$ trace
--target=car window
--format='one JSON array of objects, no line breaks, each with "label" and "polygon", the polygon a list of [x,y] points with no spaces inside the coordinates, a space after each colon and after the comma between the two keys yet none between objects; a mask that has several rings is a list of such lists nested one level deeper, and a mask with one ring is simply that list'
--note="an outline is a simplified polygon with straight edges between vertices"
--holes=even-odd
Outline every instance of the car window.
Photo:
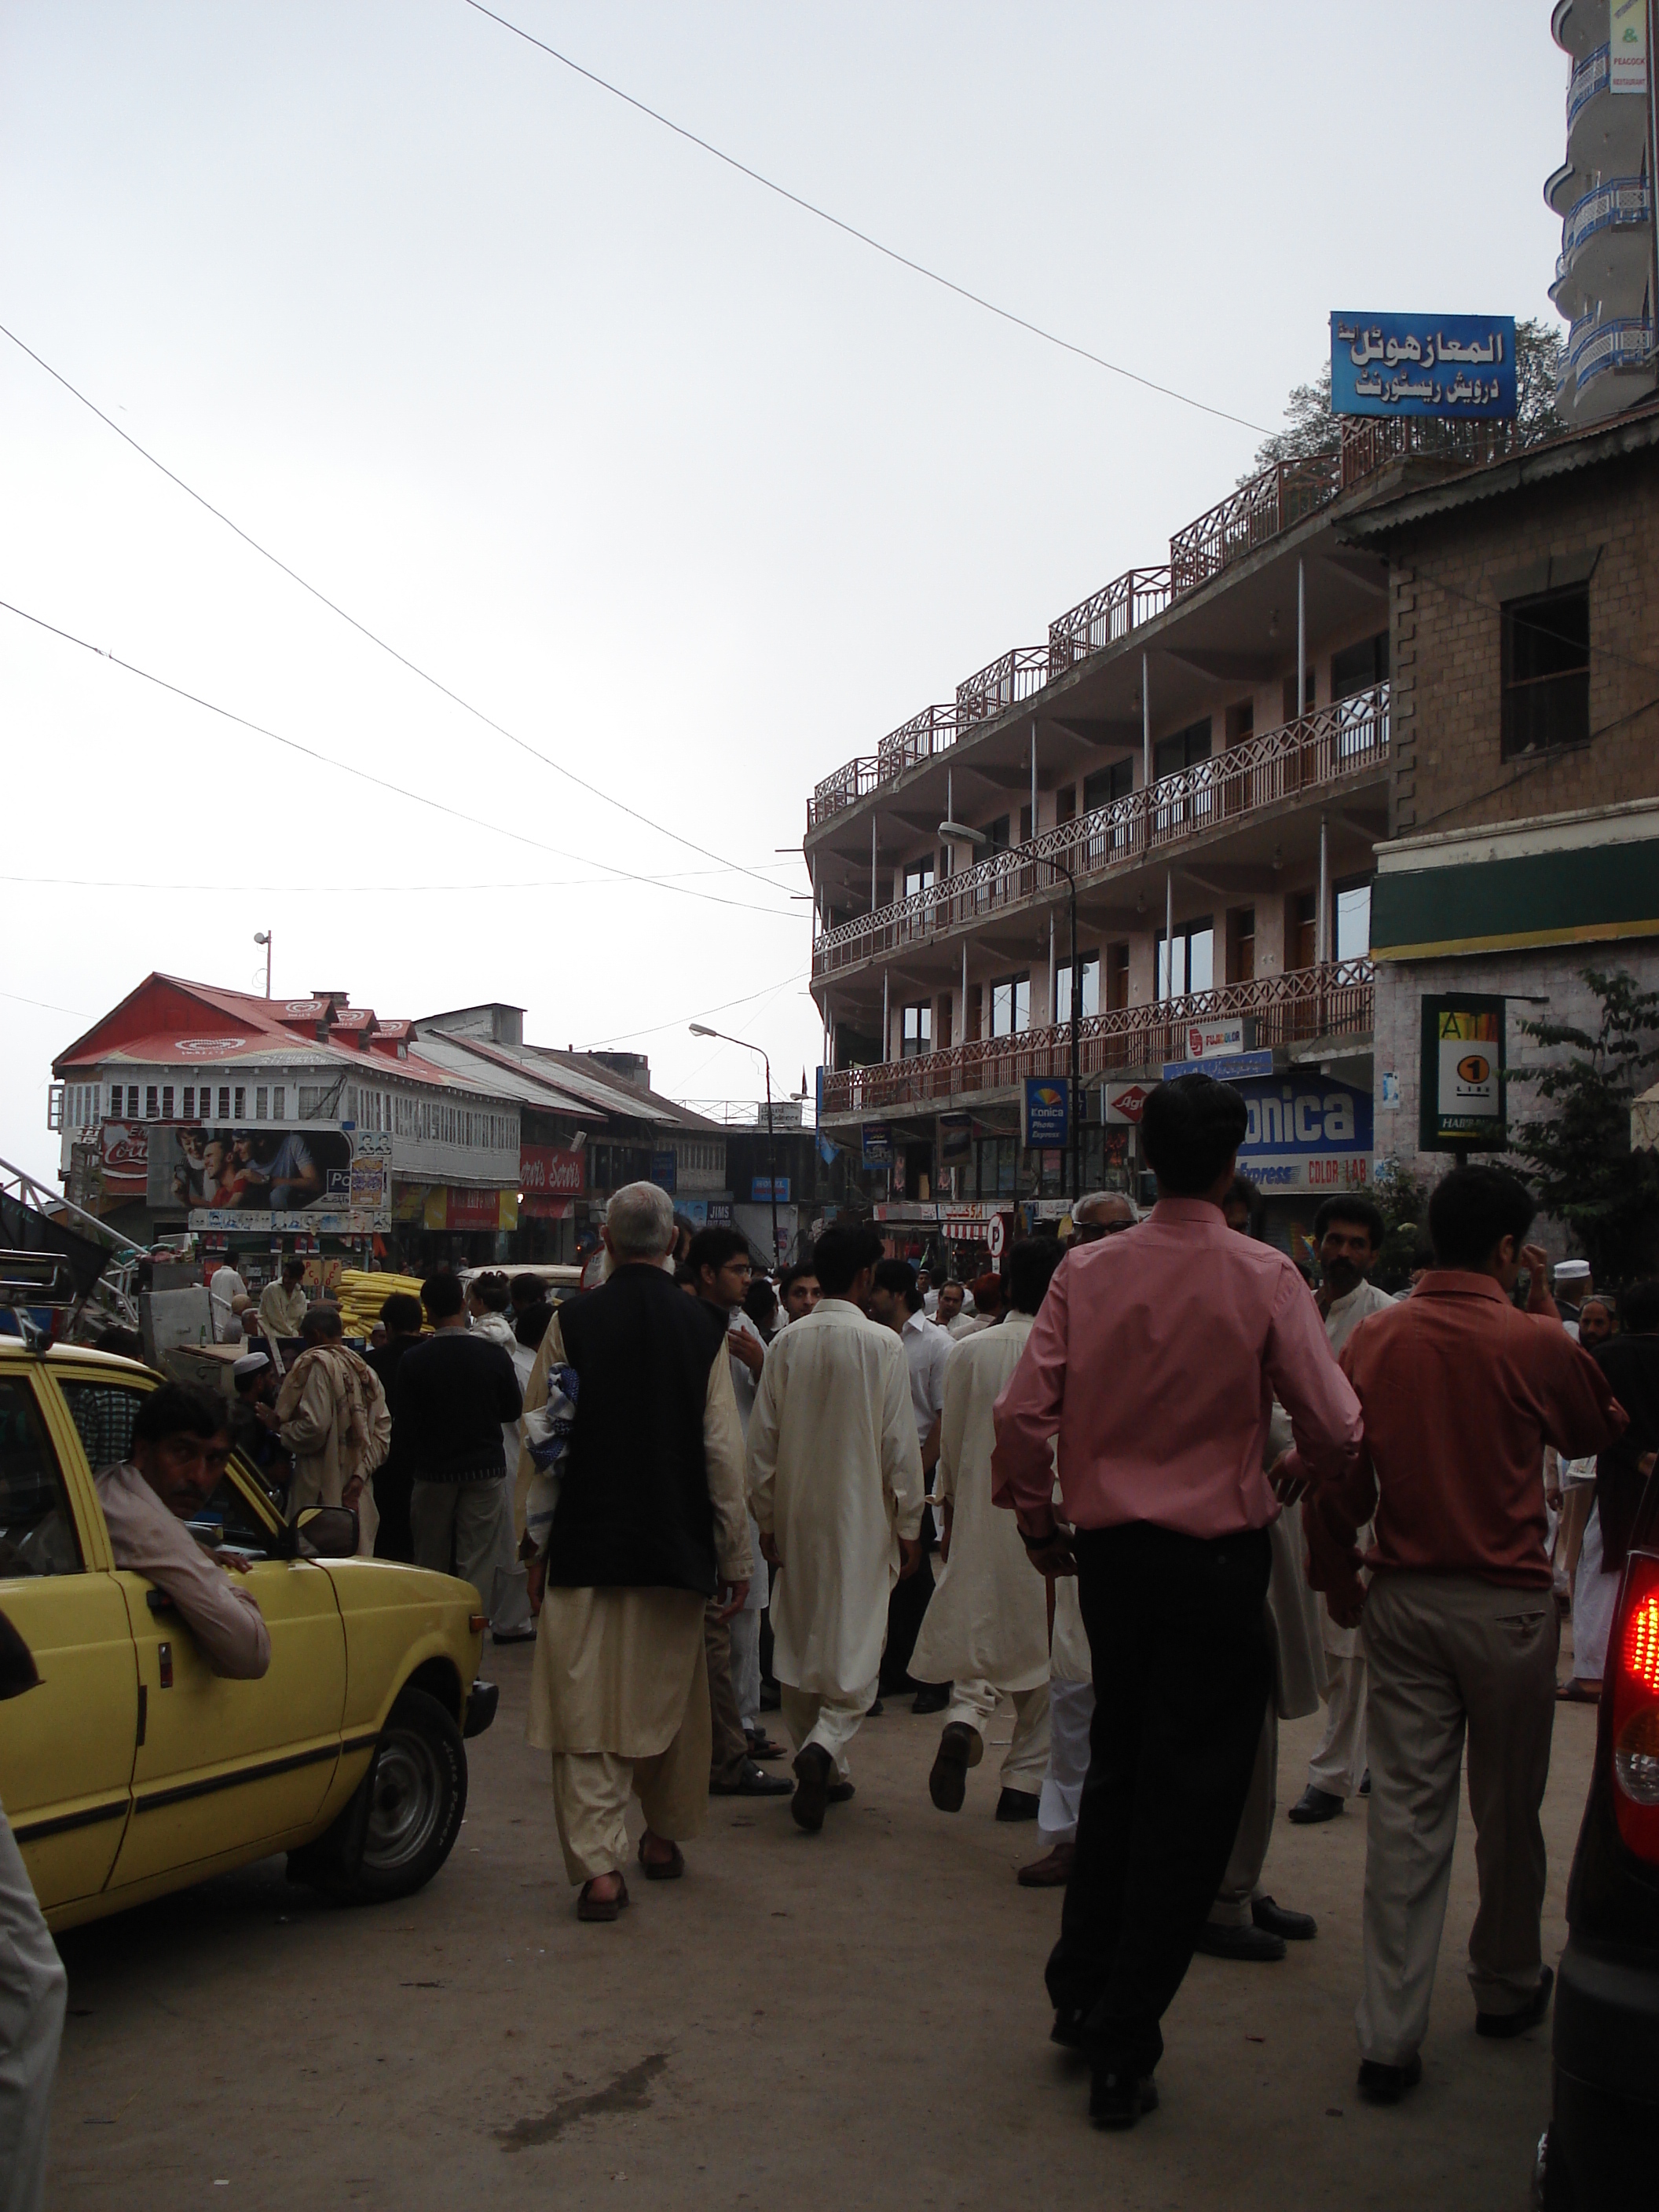
[{"label": "car window", "polygon": [[0,1380],[0,1579],[80,1572],[82,1565],[73,1519],[57,1457],[32,1389],[21,1379]]},{"label": "car window", "polygon": [[257,1496],[261,1489],[258,1475],[237,1455],[199,1514],[186,1524],[198,1539],[216,1547],[222,1546],[260,1559],[271,1556],[274,1511],[270,1520],[261,1514],[247,1493],[251,1488]]},{"label": "car window", "polygon": [[147,1391],[135,1383],[71,1377],[59,1379],[59,1387],[85,1450],[90,1469],[95,1474],[108,1467],[124,1462],[130,1456],[133,1426]]}]

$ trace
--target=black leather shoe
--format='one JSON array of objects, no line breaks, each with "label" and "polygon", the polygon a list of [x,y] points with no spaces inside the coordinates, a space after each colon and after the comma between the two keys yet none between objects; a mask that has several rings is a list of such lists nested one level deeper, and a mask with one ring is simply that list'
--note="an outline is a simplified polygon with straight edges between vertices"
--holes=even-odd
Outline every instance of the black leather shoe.
[{"label": "black leather shoe", "polygon": [[878,1696],[866,1711],[866,1718],[882,1717],[885,1710],[882,1698]]},{"label": "black leather shoe", "polygon": [[1420,2055],[1415,2054],[1405,2065],[1393,2065],[1370,2060],[1362,2061],[1357,2075],[1359,2092],[1374,2104],[1398,2104],[1404,2092],[1419,2085],[1423,2075]]},{"label": "black leather shoe", "polygon": [[791,1801],[792,1815],[798,1826],[811,1834],[822,1830],[834,1769],[830,1755],[821,1745],[809,1743],[798,1753],[793,1764],[796,1784]]},{"label": "black leather shoe", "polygon": [[1285,1940],[1259,1927],[1221,1924],[1206,1922],[1199,1929],[1194,1949],[1206,1955],[1243,1962],[1263,1963],[1280,1961],[1287,1955]]},{"label": "black leather shoe", "polygon": [[966,1772],[982,1759],[983,1746],[979,1733],[965,1723],[951,1722],[945,1726],[929,1777],[929,1796],[935,1808],[950,1813],[960,1812],[964,1801]]},{"label": "black leather shoe", "polygon": [[1127,2129],[1134,2126],[1141,2116],[1157,2109],[1158,2099],[1155,2082],[1150,2075],[1139,2076],[1128,2073],[1097,2068],[1092,2075],[1089,2115],[1094,2124],[1105,2129]]},{"label": "black leather shoe", "polygon": [[1271,1896],[1253,1899],[1251,1910],[1255,1927],[1287,1941],[1311,1941],[1318,1935],[1318,1923],[1312,1915],[1281,1908]]},{"label": "black leather shoe", "polygon": [[1039,1816],[1040,1795],[1004,1787],[1000,1795],[994,1817],[999,1822],[1021,1822],[1036,1821]]},{"label": "black leather shoe", "polygon": [[841,1804],[851,1800],[855,1793],[855,1785],[849,1781],[838,1780],[830,1784],[826,1792],[826,1803],[832,1805]]},{"label": "black leather shoe", "polygon": [[1371,1793],[1371,1779],[1369,1766],[1363,1774],[1356,1794],[1362,1798],[1369,1798]]},{"label": "black leather shoe", "polygon": [[741,1778],[735,1783],[710,1782],[709,1795],[716,1796],[763,1797],[793,1795],[794,1785],[784,1778],[767,1774],[752,1759],[745,1761]]},{"label": "black leather shoe", "polygon": [[1288,1818],[1293,1824],[1303,1825],[1322,1823],[1333,1820],[1343,1812],[1345,1801],[1341,1797],[1310,1784],[1297,1801],[1289,1810]]},{"label": "black leather shoe", "polygon": [[1050,2040],[1062,2048],[1076,2052],[1082,2052],[1085,2047],[1084,2027],[1087,2008],[1081,2006],[1071,2006],[1056,2011],[1050,2033]]},{"label": "black leather shoe", "polygon": [[1532,1998],[1518,2011],[1508,2013],[1477,2011],[1475,2026],[1477,2033],[1488,2038],[1508,2039],[1517,2037],[1541,2023],[1548,2009],[1554,1978],[1553,1970],[1547,1966],[1542,1969],[1540,1981]]},{"label": "black leather shoe", "polygon": [[917,1715],[927,1715],[945,1710],[951,1700],[951,1685],[930,1685],[917,1692],[913,1700],[911,1711]]}]

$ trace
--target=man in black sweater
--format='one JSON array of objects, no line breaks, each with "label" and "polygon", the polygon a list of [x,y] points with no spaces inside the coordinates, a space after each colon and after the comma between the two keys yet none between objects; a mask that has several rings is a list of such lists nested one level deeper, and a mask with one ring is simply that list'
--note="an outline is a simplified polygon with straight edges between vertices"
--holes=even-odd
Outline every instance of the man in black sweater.
[{"label": "man in black sweater", "polygon": [[456,1274],[445,1268],[422,1283],[422,1300],[434,1332],[406,1352],[398,1370],[398,1437],[407,1448],[407,1467],[412,1480],[410,1510],[416,1565],[471,1581],[487,1606],[494,1579],[495,1540],[507,1475],[501,1424],[519,1419],[522,1397],[511,1358],[499,1345],[469,1336],[463,1288]]}]

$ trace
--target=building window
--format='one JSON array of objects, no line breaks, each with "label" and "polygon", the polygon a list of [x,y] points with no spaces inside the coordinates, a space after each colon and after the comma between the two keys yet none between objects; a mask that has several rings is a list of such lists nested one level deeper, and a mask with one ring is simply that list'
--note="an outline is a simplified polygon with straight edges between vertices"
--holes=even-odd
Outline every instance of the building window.
[{"label": "building window", "polygon": [[924,1001],[905,1006],[902,1011],[902,1057],[908,1058],[927,1054],[932,1051],[932,1009],[930,1002]]},{"label": "building window", "polygon": [[1019,841],[1022,844],[1030,840],[1033,830],[1032,811],[1029,804],[1021,807],[1019,816]]},{"label": "building window", "polygon": [[1246,741],[1254,732],[1254,699],[1247,699],[1227,709],[1225,721],[1225,743],[1229,747]]},{"label": "building window", "polygon": [[1360,959],[1369,956],[1371,893],[1371,878],[1336,884],[1336,958],[1340,961]]},{"label": "building window", "polygon": [[268,1088],[264,1086],[256,1086],[255,1097],[255,1121],[264,1122],[268,1117]]},{"label": "building window", "polygon": [[1502,611],[1502,757],[1509,758],[1583,744],[1589,737],[1589,633],[1588,585],[1505,603]]},{"label": "building window", "polygon": [[1255,974],[1255,919],[1254,907],[1235,909],[1229,918],[1231,948],[1229,981],[1239,982],[1253,980]]},{"label": "building window", "polygon": [[1340,651],[1333,656],[1331,669],[1331,697],[1333,703],[1372,689],[1389,678],[1389,635],[1386,629],[1370,638]]},{"label": "building window", "polygon": [[234,1117],[238,1122],[246,1119],[246,1094],[245,1086],[239,1085],[234,1088]]},{"label": "building window", "polygon": [[161,1094],[161,1115],[162,1120],[170,1122],[173,1120],[174,1086],[169,1085],[162,1086]]},{"label": "building window", "polygon": [[1130,794],[1133,787],[1133,759],[1129,757],[1094,772],[1085,778],[1082,788],[1084,811],[1091,811],[1115,803]]},{"label": "building window", "polygon": [[1023,973],[995,981],[992,986],[991,1007],[991,1036],[1011,1036],[1025,1031],[1030,1026],[1030,973]]},{"label": "building window", "polygon": [[1286,968],[1295,969],[1309,969],[1316,964],[1318,927],[1317,893],[1310,891],[1292,896],[1288,902],[1286,940]]},{"label": "building window", "polygon": [[1078,811],[1078,792],[1075,784],[1069,784],[1057,787],[1055,817],[1057,825],[1073,819]]},{"label": "building window", "polygon": [[1008,849],[1010,843],[1010,817],[1006,813],[986,825],[984,833],[987,838],[988,851],[994,852]]},{"label": "building window", "polygon": [[1154,750],[1154,771],[1157,780],[1177,774],[1210,758],[1212,749],[1212,726],[1210,718],[1206,717],[1157,742]]},{"label": "building window", "polygon": [[1211,919],[1206,917],[1177,928],[1175,933],[1173,972],[1165,937],[1160,933],[1158,941],[1158,998],[1161,1001],[1211,990],[1213,986],[1213,933]]},{"label": "building window", "polygon": [[285,1119],[285,1085],[273,1085],[272,1093],[272,1120],[280,1123]]},{"label": "building window", "polygon": [[[1086,1018],[1099,1012],[1100,958],[1097,952],[1085,952],[1079,957],[1081,981],[1081,1013]],[[1070,960],[1059,964],[1056,971],[1054,1006],[1052,1018],[1055,1024],[1063,1024],[1070,1021],[1072,982]]]},{"label": "building window", "polygon": [[157,1086],[150,1085],[145,1088],[144,1119],[152,1120],[158,1118],[159,1109]]},{"label": "building window", "polygon": [[1127,1008],[1129,1002],[1130,946],[1126,943],[1109,946],[1106,957],[1106,1007],[1109,1012]]},{"label": "building window", "polygon": [[930,860],[906,868],[903,878],[904,895],[907,898],[931,889],[935,882],[935,869]]},{"label": "building window", "polygon": [[1019,1144],[1018,1135],[1003,1135],[979,1139],[976,1147],[977,1195],[982,1199],[1010,1197],[1017,1195]]},{"label": "building window", "polygon": [[[140,1113],[140,1095],[138,1086],[131,1085],[126,1087],[126,1118],[130,1120],[138,1120]],[[120,1113],[120,1096],[118,1087],[116,1095],[116,1112]]]}]

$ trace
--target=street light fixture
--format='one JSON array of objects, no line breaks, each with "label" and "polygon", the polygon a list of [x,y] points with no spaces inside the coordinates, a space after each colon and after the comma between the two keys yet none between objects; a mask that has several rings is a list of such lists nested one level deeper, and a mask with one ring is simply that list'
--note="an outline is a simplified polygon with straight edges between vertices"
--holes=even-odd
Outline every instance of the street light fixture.
[{"label": "street light fixture", "polygon": [[[1031,859],[1051,868],[1067,881],[1070,934],[1070,982],[1068,1124],[1071,1136],[1073,1206],[1081,1199],[1081,1145],[1080,1024],[1082,1017],[1082,978],[1079,962],[1077,888],[1073,873],[1065,864],[1045,854],[1033,854]],[[976,850],[990,844],[987,833],[949,820],[939,823],[938,833],[942,841],[965,844]]]},{"label": "street light fixture", "polygon": [[763,1060],[765,1069],[769,1183],[770,1201],[772,1242],[772,1265],[775,1269],[779,1256],[779,1246],[775,1137],[769,1058],[763,1048],[695,1022],[689,1024],[690,1035],[726,1042],[758,1054]]},{"label": "street light fixture", "polygon": [[272,932],[267,931],[255,933],[252,940],[255,944],[264,947],[266,957],[265,997],[269,1000],[271,996],[271,959]]}]

